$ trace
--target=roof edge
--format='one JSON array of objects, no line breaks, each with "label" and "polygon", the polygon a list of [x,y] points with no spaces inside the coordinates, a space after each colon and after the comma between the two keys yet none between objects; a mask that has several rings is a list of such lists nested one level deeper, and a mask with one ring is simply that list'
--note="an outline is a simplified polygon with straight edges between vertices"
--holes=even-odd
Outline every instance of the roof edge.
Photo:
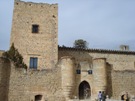
[{"label": "roof edge", "polygon": [[63,47],[59,46],[58,49],[61,50],[65,50],[78,51],[88,52],[99,53],[106,53],[119,54],[128,54],[135,55],[135,51],[126,51],[118,50],[114,50],[100,49],[85,49],[81,48],[67,47]]}]

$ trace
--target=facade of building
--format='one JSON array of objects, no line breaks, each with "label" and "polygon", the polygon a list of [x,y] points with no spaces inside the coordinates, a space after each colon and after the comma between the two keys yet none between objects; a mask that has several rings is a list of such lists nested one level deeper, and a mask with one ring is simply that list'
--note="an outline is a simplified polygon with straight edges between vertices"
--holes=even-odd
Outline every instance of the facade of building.
[{"label": "facade of building", "polygon": [[[14,44],[14,45],[22,55],[27,66],[27,70],[23,68],[16,68],[12,61],[5,61],[5,59],[1,57],[0,60],[0,101],[69,101],[75,99],[83,100],[87,99],[90,100],[94,100],[98,98],[99,91],[105,92],[105,95],[108,95],[110,99],[115,99],[119,100],[123,99],[124,94],[128,93],[128,98],[130,101],[135,94],[135,52],[129,51],[129,47],[125,45],[121,46],[121,50],[116,50],[84,49],[68,47],[58,47],[58,5],[56,4],[34,3],[30,2],[26,2],[18,0],[15,0],[12,27],[11,37],[10,44]],[[0,51],[0,56],[2,56],[2,51]]]}]

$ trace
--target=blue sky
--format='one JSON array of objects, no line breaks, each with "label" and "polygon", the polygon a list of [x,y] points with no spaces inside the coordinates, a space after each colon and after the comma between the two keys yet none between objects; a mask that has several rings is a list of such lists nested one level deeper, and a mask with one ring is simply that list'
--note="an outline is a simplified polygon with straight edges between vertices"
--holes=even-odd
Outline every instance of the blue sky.
[{"label": "blue sky", "polygon": [[[111,49],[116,50],[114,49],[119,49],[119,45],[123,44],[128,45],[130,46],[130,50],[135,51],[135,5],[135,0],[22,0],[25,1],[37,2],[50,3],[58,3],[59,7],[59,13],[58,40],[59,45],[63,45],[71,47],[73,46],[74,40],[78,39],[82,39],[86,40],[89,44],[89,48]],[[12,16],[13,10],[14,0],[0,0],[0,50],[7,50],[9,47],[10,34],[11,30],[12,20]]]}]

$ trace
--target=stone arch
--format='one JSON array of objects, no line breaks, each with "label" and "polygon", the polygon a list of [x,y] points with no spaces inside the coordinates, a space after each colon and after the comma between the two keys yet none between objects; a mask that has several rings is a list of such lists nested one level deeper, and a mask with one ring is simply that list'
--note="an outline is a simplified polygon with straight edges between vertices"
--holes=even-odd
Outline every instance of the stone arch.
[{"label": "stone arch", "polygon": [[35,100],[33,101],[42,101],[43,97],[42,95],[35,95]]},{"label": "stone arch", "polygon": [[82,81],[79,86],[79,99],[89,99],[91,95],[91,89],[89,83],[86,81]]},{"label": "stone arch", "polygon": [[124,95],[125,94],[121,95],[121,100],[124,100]]},{"label": "stone arch", "polygon": [[[126,98],[126,101],[129,101],[130,97],[131,94],[128,91],[124,91],[120,93],[119,97],[121,100],[125,100],[125,98]],[[125,97],[126,94],[127,96]],[[127,97],[127,98],[126,97]]]}]

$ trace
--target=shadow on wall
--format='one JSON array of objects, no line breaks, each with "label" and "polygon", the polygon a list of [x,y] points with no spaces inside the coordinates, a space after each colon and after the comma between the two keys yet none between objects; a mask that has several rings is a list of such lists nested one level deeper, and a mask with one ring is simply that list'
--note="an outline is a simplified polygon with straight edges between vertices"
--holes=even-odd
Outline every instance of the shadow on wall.
[{"label": "shadow on wall", "polygon": [[8,60],[1,58],[0,58],[0,101],[8,101],[9,86],[9,82],[10,80],[9,81],[10,77],[11,68],[11,64]]},{"label": "shadow on wall", "polygon": [[107,72],[106,70],[107,74],[107,87],[106,94],[110,97],[112,97],[112,78],[111,74],[113,66],[111,64],[107,63]]},{"label": "shadow on wall", "polygon": [[58,55],[59,55],[59,59],[64,56],[70,56],[75,58],[76,62],[80,63],[78,62],[83,61],[87,61],[92,62],[92,57],[88,54],[90,53],[82,51],[78,51],[74,50],[76,51],[72,50],[68,50],[64,49],[62,50],[63,49],[59,50]]}]

